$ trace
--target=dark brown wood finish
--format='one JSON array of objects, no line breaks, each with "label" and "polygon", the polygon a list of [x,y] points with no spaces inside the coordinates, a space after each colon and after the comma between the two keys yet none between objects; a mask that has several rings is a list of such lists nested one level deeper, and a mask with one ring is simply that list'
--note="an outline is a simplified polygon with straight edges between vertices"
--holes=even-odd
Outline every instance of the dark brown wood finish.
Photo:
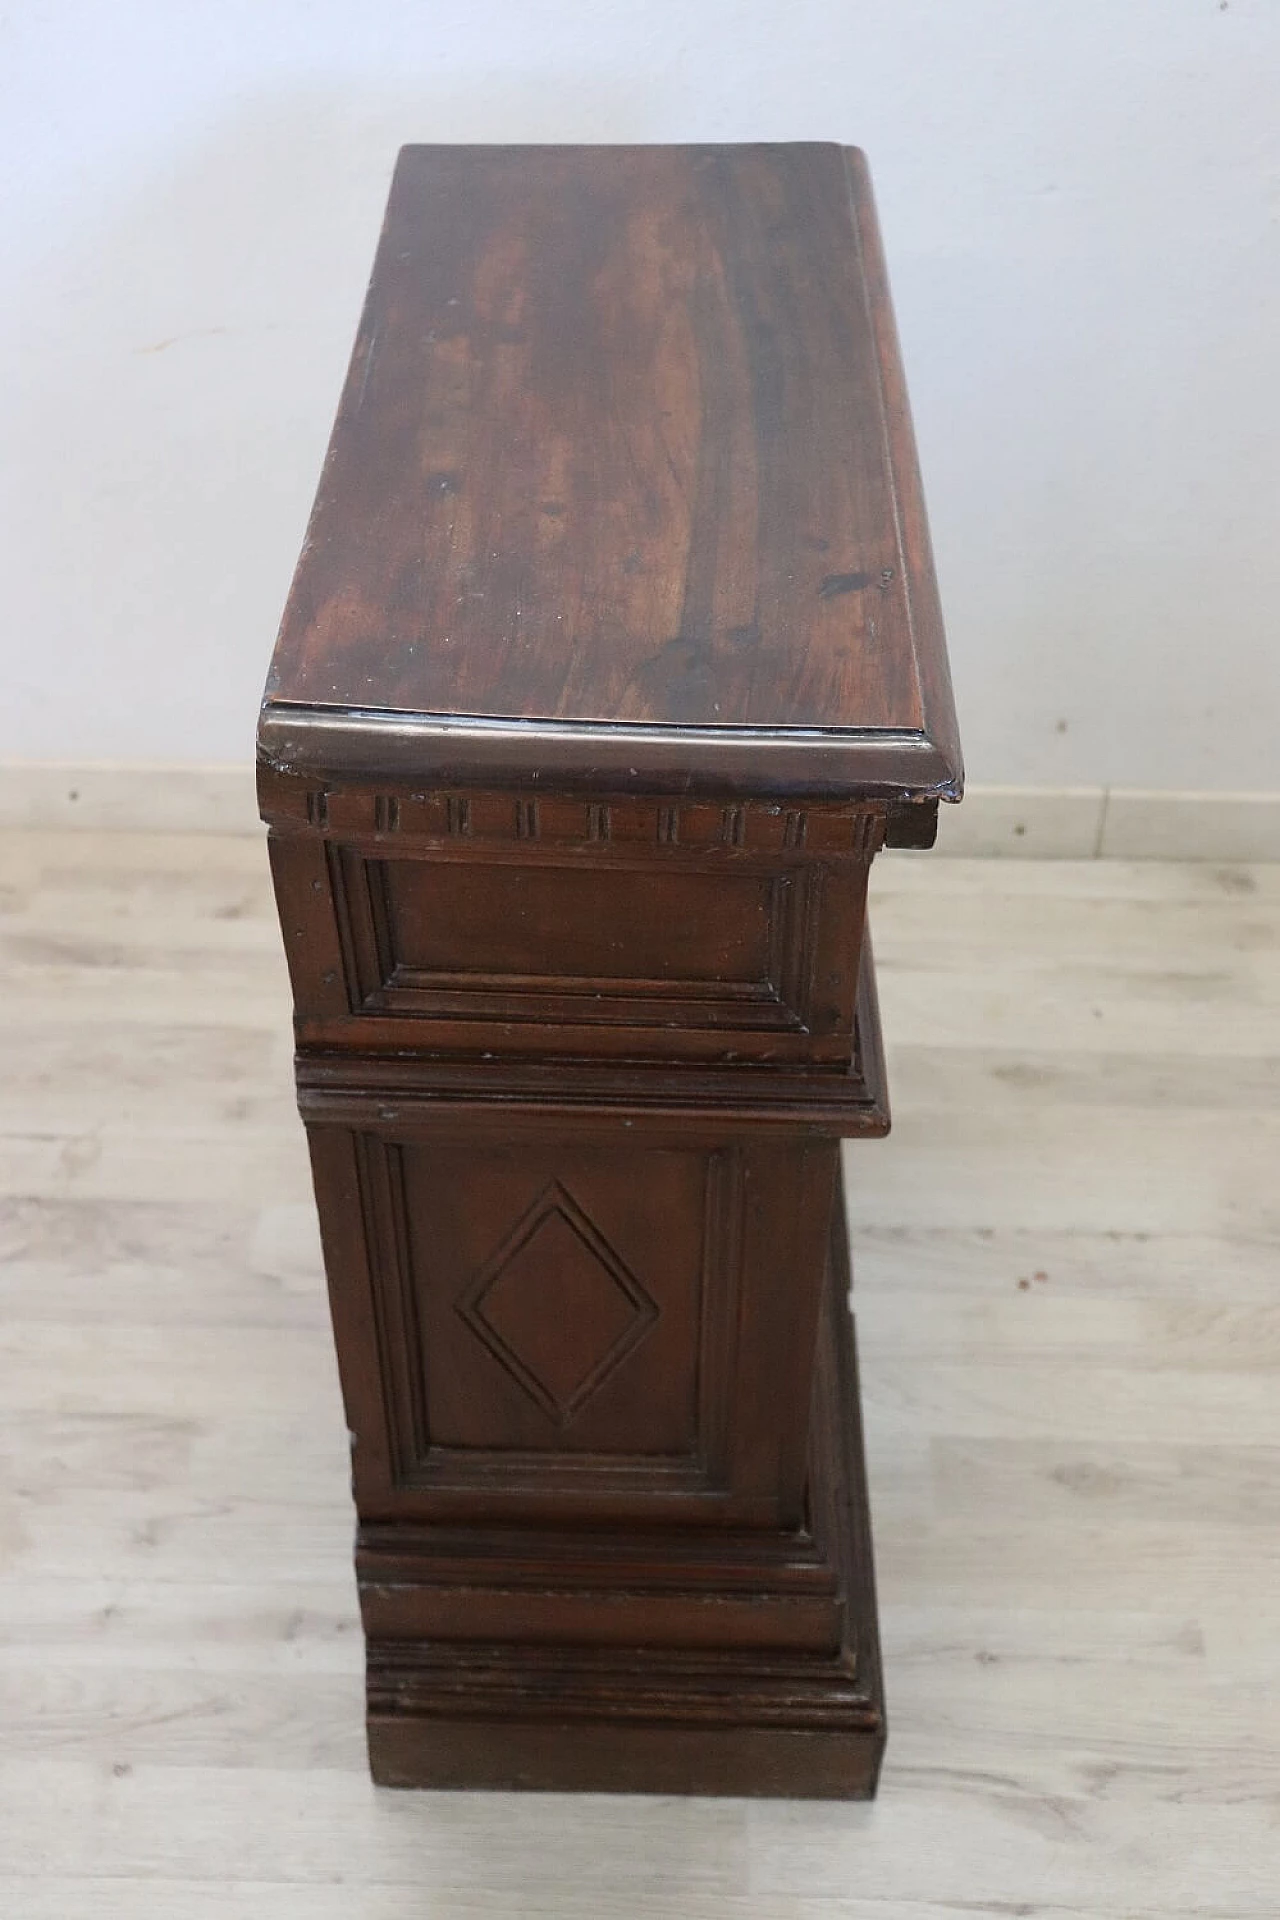
[{"label": "dark brown wood finish", "polygon": [[299,1105],[308,1130],[352,1456],[373,1774],[382,1783],[857,1795],[874,1791],[884,1730],[839,1174],[839,1137],[883,1134],[889,1119],[865,905],[870,862],[884,842],[928,844],[939,798],[958,794],[960,764],[924,521],[865,168],[856,152],[803,147],[405,150],[315,513],[282,630],[260,728],[260,793],[295,1000]]},{"label": "dark brown wood finish", "polygon": [[851,1066],[858,962],[869,860],[884,837],[886,809],[524,797],[511,793],[331,792],[266,776],[263,805],[273,824],[272,856],[293,970],[300,1039],[305,1043],[477,1054],[728,1059]]},{"label": "dark brown wood finish", "polygon": [[328,771],[431,770],[437,778],[615,778],[625,785],[900,791],[920,801],[958,793],[960,765],[936,595],[866,171],[856,152],[817,144],[719,148],[406,148],[400,158],[353,362],[270,677],[262,737],[276,763]]},{"label": "dark brown wood finish", "polygon": [[[709,1548],[686,1534],[541,1533],[535,1543],[492,1532],[410,1539],[364,1528],[358,1552],[364,1617],[369,1639],[369,1751],[375,1780],[390,1786],[434,1785],[866,1798],[875,1792],[886,1732],[853,1332],[847,1304],[850,1276],[843,1206],[836,1205],[814,1370],[807,1525],[793,1534],[720,1535]],[[437,1585],[445,1601],[472,1606],[465,1635],[453,1638],[428,1597]],[[511,1590],[511,1572],[524,1563],[534,1580]]]},{"label": "dark brown wood finish", "polygon": [[307,1110],[330,1284],[347,1325],[339,1356],[355,1446],[353,1476],[362,1515],[406,1518],[586,1516],[790,1526],[802,1523],[812,1331],[837,1172],[832,1142],[816,1137],[737,1135],[704,1119],[683,1129],[648,1114],[608,1128],[568,1113],[387,1107],[354,1130],[345,1111],[311,1097]]}]

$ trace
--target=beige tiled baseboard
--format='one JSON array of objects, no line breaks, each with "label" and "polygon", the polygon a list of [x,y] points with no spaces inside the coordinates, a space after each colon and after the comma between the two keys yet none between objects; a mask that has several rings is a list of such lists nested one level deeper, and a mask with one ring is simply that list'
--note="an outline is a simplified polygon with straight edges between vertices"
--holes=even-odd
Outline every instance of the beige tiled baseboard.
[{"label": "beige tiled baseboard", "polygon": [[943,805],[939,812],[938,850],[951,855],[1044,858],[1092,858],[1099,850],[1106,796],[1103,789],[1027,789],[971,786],[960,806]]},{"label": "beige tiled baseboard", "polygon": [[1084,859],[1094,857],[1223,861],[1280,861],[1280,793],[1225,793],[1102,788],[1006,788],[977,786],[970,788],[961,806],[941,808],[938,849],[950,855]]},{"label": "beige tiled baseboard", "polygon": [[0,826],[29,828],[84,827],[98,830],[245,833],[259,831],[253,763],[204,765],[0,763]]},{"label": "beige tiled baseboard", "polygon": [[1216,793],[1170,792],[1117,789],[1108,794],[1100,848],[1102,855],[1119,858],[1171,858],[1215,860],[1280,861],[1280,793]]},{"label": "beige tiled baseboard", "polygon": [[[972,785],[960,807],[942,806],[937,851],[954,856],[1085,859],[1096,858],[1280,861],[1280,793],[1213,793],[1105,788],[1014,788]],[[197,765],[0,763],[0,827],[88,827],[98,829],[239,833],[259,831],[251,765]]]}]

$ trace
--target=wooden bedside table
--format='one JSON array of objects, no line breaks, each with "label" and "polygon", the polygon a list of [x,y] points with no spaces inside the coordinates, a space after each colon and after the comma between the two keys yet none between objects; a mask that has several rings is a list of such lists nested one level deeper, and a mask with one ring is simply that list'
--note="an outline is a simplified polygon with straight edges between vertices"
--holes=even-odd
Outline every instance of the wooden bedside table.
[{"label": "wooden bedside table", "polygon": [[919,485],[865,166],[856,150],[801,146],[404,149],[355,351],[261,712],[260,790],[296,1004],[298,1100],[309,1134],[352,1455],[372,1772],[384,1784],[853,1795],[873,1792],[885,1734],[839,1172],[839,1138],[886,1132],[888,1113],[864,905],[869,864],[881,844],[929,845],[939,797],[958,798],[962,771]]}]

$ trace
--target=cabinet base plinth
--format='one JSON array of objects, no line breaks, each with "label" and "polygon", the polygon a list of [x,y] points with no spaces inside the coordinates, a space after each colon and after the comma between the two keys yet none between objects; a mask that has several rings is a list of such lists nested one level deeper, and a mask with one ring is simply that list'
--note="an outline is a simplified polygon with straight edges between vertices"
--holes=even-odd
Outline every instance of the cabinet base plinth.
[{"label": "cabinet base plinth", "polygon": [[886,1737],[853,1331],[847,1304],[849,1268],[842,1208],[837,1214],[815,1373],[810,1488],[811,1519],[842,1603],[842,1643],[829,1654],[734,1648],[669,1649],[370,1640],[368,1755],[374,1779],[382,1786],[866,1798],[874,1794]]},{"label": "cabinet base plinth", "polygon": [[609,1725],[603,1718],[583,1723],[518,1723],[429,1718],[415,1714],[371,1716],[368,1726],[370,1768],[376,1785],[397,1788],[524,1790],[867,1799],[874,1795],[883,1744],[883,1729],[829,1733],[724,1725],[704,1728]]}]

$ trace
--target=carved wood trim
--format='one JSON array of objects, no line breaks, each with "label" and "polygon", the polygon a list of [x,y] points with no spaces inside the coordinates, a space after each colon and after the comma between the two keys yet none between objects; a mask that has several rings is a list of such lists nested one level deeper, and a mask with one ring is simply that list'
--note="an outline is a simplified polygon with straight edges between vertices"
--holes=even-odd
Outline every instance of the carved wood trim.
[{"label": "carved wood trim", "polygon": [[394,1478],[402,1481],[429,1447],[429,1429],[424,1380],[420,1361],[421,1341],[411,1264],[401,1148],[373,1133],[354,1133],[353,1140],[372,1295],[383,1405],[386,1409]]},{"label": "carved wood trim", "polygon": [[[559,1427],[567,1428],[622,1361],[638,1346],[659,1314],[659,1307],[643,1284],[566,1187],[556,1179],[539,1196],[468,1285],[455,1304],[456,1311],[494,1359]],[[486,1311],[486,1302],[496,1286],[500,1285],[540,1232],[556,1221],[561,1221],[592,1260],[603,1284],[614,1286],[631,1307],[631,1317],[615,1339],[605,1346],[594,1366],[563,1396],[557,1393],[500,1330]]]},{"label": "carved wood trim", "polygon": [[742,1279],[745,1193],[742,1154],[737,1148],[720,1148],[708,1157],[702,1274],[701,1333],[698,1361],[699,1436],[702,1464],[709,1483],[726,1490],[729,1484],[732,1398],[737,1365]]},{"label": "carved wood trim", "polygon": [[887,808],[883,804],[675,801],[620,796],[602,799],[480,791],[425,791],[332,787],[277,773],[263,777],[263,816],[279,827],[295,826],[347,838],[400,836],[443,844],[464,840],[470,844],[539,844],[554,847],[645,847],[706,851],[873,855],[884,842]]},{"label": "carved wood trim", "polygon": [[796,1069],[752,1062],[701,1066],[695,1076],[679,1063],[647,1063],[641,1068],[624,1059],[577,1061],[495,1056],[480,1084],[468,1059],[395,1051],[375,1056],[336,1049],[299,1053],[296,1066],[298,1099],[306,1120],[357,1128],[392,1119],[403,1138],[417,1140],[444,1114],[453,1129],[487,1129],[496,1110],[509,1130],[526,1125],[532,1116],[550,1118],[566,1139],[576,1125],[590,1133],[602,1120],[612,1124],[623,1115],[636,1130],[656,1124],[668,1129],[703,1130],[712,1117],[724,1133],[783,1123],[847,1137],[878,1137],[888,1132],[889,1114],[871,954],[863,946],[850,1063],[838,1068]]}]

